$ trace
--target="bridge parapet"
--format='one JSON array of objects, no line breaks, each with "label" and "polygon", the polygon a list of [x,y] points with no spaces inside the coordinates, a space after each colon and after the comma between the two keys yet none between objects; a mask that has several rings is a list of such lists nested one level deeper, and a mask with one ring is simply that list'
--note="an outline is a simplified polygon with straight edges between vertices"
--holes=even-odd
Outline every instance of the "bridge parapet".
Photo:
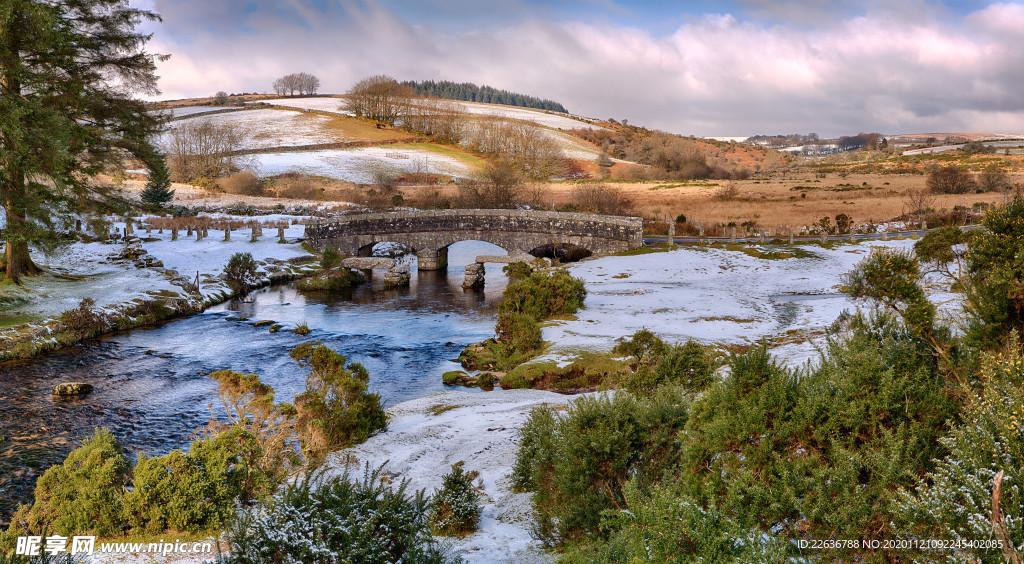
[{"label": "bridge parapet", "polygon": [[391,241],[409,246],[418,254],[420,270],[443,268],[447,265],[447,247],[453,243],[465,240],[482,240],[503,248],[511,255],[522,255],[535,248],[548,244],[571,244],[583,247],[598,255],[615,253],[642,246],[642,218],[526,210],[431,210],[427,211],[355,214],[320,220],[307,224],[305,234],[307,241],[319,251],[328,245],[335,245],[342,254],[351,256],[368,255],[374,244]]}]

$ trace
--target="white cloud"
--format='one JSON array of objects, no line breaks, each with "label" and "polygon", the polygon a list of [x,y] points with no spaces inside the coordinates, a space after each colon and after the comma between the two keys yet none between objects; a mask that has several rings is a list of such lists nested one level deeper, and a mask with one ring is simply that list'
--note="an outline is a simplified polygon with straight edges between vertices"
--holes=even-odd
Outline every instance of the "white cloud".
[{"label": "white cloud", "polygon": [[208,95],[215,91],[266,91],[277,76],[302,69],[320,75],[326,92],[342,92],[364,75],[384,73],[400,78],[472,81],[558,100],[575,112],[602,118],[614,117],[685,134],[742,134],[816,131],[826,135],[861,131],[978,130],[1024,132],[1024,99],[1016,94],[1024,76],[1024,5],[998,3],[973,13],[962,24],[921,9],[912,21],[901,12],[880,8],[808,28],[743,21],[727,13],[689,19],[669,35],[607,23],[522,19],[476,31],[450,31],[406,21],[377,3],[334,2],[321,9],[306,0],[291,0],[286,5],[263,1],[254,12],[243,0],[156,2],[167,23],[157,33],[153,51],[172,53],[173,59],[159,66],[165,97]]}]

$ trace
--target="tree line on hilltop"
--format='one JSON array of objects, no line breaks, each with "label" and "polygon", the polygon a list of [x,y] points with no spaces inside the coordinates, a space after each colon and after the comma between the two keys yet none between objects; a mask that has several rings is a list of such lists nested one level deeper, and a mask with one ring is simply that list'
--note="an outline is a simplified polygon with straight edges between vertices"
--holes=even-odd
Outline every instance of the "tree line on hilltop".
[{"label": "tree line on hilltop", "polygon": [[424,81],[404,81],[400,84],[412,88],[416,94],[421,96],[464,101],[497,104],[554,111],[564,113],[568,113],[563,105],[554,101],[494,88],[486,85],[480,86],[469,82],[457,83],[449,81],[439,81],[428,80]]}]

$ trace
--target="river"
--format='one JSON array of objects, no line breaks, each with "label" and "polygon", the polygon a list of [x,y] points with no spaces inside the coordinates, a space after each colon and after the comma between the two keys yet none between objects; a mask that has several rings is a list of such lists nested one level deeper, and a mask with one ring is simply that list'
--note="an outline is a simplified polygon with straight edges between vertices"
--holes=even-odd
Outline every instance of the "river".
[{"label": "river", "polygon": [[[225,303],[193,316],[101,338],[30,360],[0,363],[0,437],[0,522],[5,527],[17,503],[30,501],[36,478],[49,466],[60,462],[98,427],[108,427],[132,454],[163,455],[174,448],[186,448],[194,434],[218,410],[216,386],[205,374],[222,369],[259,374],[262,380],[275,388],[277,401],[289,401],[304,388],[305,373],[288,355],[290,349],[303,342],[320,340],[370,370],[369,390],[380,394],[387,406],[443,390],[441,373],[459,368],[453,361],[467,344],[492,336],[498,300],[506,284],[500,265],[487,266],[487,284],[483,291],[462,290],[464,266],[479,254],[502,254],[495,246],[479,242],[462,242],[450,247],[448,272],[414,272],[409,288],[385,289],[379,277],[345,295],[303,295],[287,284],[251,293],[246,300]],[[77,380],[94,384],[95,391],[82,399],[60,400],[50,394],[54,383]],[[271,334],[266,327],[253,327],[257,320],[273,320],[286,328]],[[300,337],[289,329],[305,321],[313,333]]]}]

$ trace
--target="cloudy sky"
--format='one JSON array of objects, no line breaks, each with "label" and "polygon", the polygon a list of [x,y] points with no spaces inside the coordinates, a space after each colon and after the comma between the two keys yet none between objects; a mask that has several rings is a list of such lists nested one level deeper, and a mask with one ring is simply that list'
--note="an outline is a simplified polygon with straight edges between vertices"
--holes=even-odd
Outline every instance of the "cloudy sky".
[{"label": "cloudy sky", "polygon": [[302,70],[320,76],[324,93],[342,93],[363,76],[386,73],[398,79],[468,81],[557,100],[574,113],[600,118],[611,118],[688,135],[742,135],[816,132],[827,137],[864,131],[891,133],[966,131],[1024,134],[1024,3],[912,0],[743,0],[676,2],[651,0],[507,0],[494,2],[463,0],[132,0],[132,4],[161,13],[164,23],[145,26],[154,36],[149,50],[172,55],[159,66],[163,99],[211,95],[214,91],[268,92],[275,77]]}]

